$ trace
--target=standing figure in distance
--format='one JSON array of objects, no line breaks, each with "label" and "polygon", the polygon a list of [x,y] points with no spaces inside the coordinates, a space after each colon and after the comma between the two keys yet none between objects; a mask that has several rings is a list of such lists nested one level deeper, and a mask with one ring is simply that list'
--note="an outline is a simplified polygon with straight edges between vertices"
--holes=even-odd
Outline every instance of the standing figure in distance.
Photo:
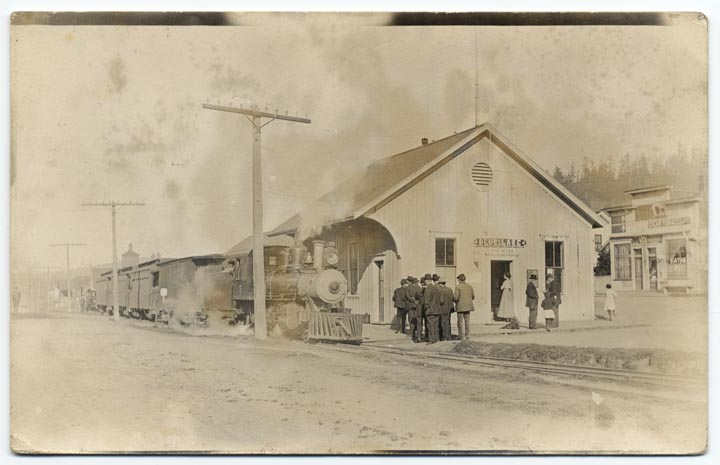
[{"label": "standing figure in distance", "polygon": [[606,284],[605,299],[605,310],[607,311],[610,322],[611,320],[612,322],[615,316],[616,306],[616,300],[617,294],[612,288],[612,283]]},{"label": "standing figure in distance", "polygon": [[559,305],[562,303],[559,282],[555,280],[553,275],[551,274],[547,276],[547,296],[550,297],[553,307],[554,316],[553,323],[553,328],[559,328]]},{"label": "standing figure in distance", "polygon": [[457,278],[459,282],[455,289],[454,296],[454,300],[456,303],[456,309],[458,320],[458,331],[460,340],[468,339],[470,336],[470,331],[469,327],[470,321],[470,312],[474,310],[473,300],[475,299],[474,290],[471,285],[466,283],[466,276],[463,274],[459,274]]},{"label": "standing figure in distance", "polygon": [[405,308],[410,325],[409,329],[411,338],[415,342],[420,342],[422,334],[422,288],[417,284],[418,280],[412,276],[408,276],[409,283],[405,290]]},{"label": "standing figure in distance", "polygon": [[537,274],[531,274],[530,279],[527,285],[526,290],[526,306],[529,310],[529,329],[536,329],[538,300],[539,298],[537,286]]},{"label": "standing figure in distance", "polygon": [[451,319],[451,314],[454,309],[454,295],[452,290],[446,286],[446,281],[444,277],[439,280],[440,300],[440,340],[452,340],[452,332],[450,323]]},{"label": "standing figure in distance", "polygon": [[514,310],[511,275],[509,271],[504,273],[504,280],[501,287],[501,299],[498,311],[498,317],[510,320],[516,317]]},{"label": "standing figure in distance", "polygon": [[545,322],[546,331],[550,332],[553,326],[553,322],[555,314],[553,310],[554,304],[553,306],[552,300],[549,296],[549,292],[544,292],[544,298],[541,303],[541,307],[543,308],[543,315]]},{"label": "standing figure in distance", "polygon": [[12,296],[12,313],[18,313],[21,297],[21,292],[18,286],[16,284],[13,289]]},{"label": "standing figure in distance", "polygon": [[396,316],[397,322],[397,326],[395,333],[401,332],[405,334],[407,311],[405,307],[405,291],[408,284],[407,279],[401,279],[401,286],[394,291],[393,298],[393,302],[397,312]]},{"label": "standing figure in distance", "polygon": [[434,274],[431,279],[431,281],[426,288],[424,294],[424,299],[426,310],[426,328],[428,340],[428,344],[433,344],[439,341],[439,320],[441,312],[440,299],[440,290],[437,284],[440,279],[438,275]]}]

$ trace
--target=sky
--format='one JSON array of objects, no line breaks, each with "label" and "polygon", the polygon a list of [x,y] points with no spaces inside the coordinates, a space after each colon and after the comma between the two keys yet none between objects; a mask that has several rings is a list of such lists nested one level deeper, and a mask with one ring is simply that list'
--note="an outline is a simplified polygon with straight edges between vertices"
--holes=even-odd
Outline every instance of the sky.
[{"label": "sky", "polygon": [[11,27],[11,250],[13,271],[65,268],[65,251],[47,244],[70,241],[88,244],[71,250],[73,267],[111,261],[110,209],[81,207],[82,201],[123,200],[143,201],[147,205],[118,210],[118,249],[121,254],[130,242],[143,257],[158,252],[167,257],[223,252],[252,232],[251,193],[251,125],[240,115],[203,110],[202,103],[252,105],[313,119],[310,125],[276,121],[263,128],[263,172],[266,229],[270,229],[372,161],[418,146],[421,138],[439,139],[474,126],[476,68],[479,124],[487,121],[545,169],[581,164],[585,157],[598,161],[643,153],[650,159],[674,153],[680,143],[690,151],[707,152],[707,23],[692,15],[678,15],[667,26],[561,27],[391,27],[362,25],[356,17],[346,20],[325,16],[253,22],[238,27],[20,26]]}]

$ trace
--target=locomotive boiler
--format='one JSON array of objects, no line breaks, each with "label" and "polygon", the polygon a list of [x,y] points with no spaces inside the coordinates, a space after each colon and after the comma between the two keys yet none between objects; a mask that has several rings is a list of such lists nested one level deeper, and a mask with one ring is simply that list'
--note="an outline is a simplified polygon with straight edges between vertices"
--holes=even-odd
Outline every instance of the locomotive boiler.
[{"label": "locomotive boiler", "polygon": [[[354,315],[344,308],[344,300],[348,292],[348,284],[344,275],[335,268],[338,262],[338,253],[333,244],[318,240],[312,242],[313,248],[312,254],[300,241],[290,246],[265,246],[267,326],[269,332],[279,332],[292,337],[301,337],[305,340],[329,341],[361,343],[363,315]],[[254,315],[252,275],[252,252],[236,260],[233,284],[233,299],[236,303],[237,313],[236,320],[247,323],[252,322]]]}]

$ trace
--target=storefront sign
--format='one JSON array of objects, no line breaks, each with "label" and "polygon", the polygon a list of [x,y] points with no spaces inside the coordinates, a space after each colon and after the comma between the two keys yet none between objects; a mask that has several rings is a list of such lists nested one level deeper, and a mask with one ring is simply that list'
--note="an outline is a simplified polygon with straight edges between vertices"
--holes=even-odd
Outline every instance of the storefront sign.
[{"label": "storefront sign", "polygon": [[633,237],[632,239],[632,243],[635,244],[657,244],[662,243],[662,236],[641,236],[637,237]]},{"label": "storefront sign", "polygon": [[648,227],[652,228],[659,227],[663,227],[681,225],[690,224],[691,220],[689,217],[679,217],[677,218],[667,218],[648,220]]},{"label": "storefront sign", "polygon": [[474,242],[475,247],[498,248],[509,249],[514,248],[524,248],[527,242],[523,239],[494,238],[476,238]]}]

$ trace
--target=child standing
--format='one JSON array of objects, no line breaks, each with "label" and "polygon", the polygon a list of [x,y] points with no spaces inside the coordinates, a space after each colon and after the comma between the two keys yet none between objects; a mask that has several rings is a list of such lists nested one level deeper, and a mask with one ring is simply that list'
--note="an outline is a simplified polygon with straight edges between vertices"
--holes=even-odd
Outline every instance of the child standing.
[{"label": "child standing", "polygon": [[547,291],[544,295],[545,296],[541,304],[542,309],[543,307],[543,316],[545,319],[546,323],[545,327],[549,333],[553,325],[555,314],[553,310],[553,305],[552,298],[548,297]]},{"label": "child standing", "polygon": [[605,310],[607,311],[610,321],[614,321],[613,320],[615,316],[616,306],[616,302],[615,300],[617,296],[616,292],[612,289],[612,285],[609,283],[606,284],[605,299]]}]

